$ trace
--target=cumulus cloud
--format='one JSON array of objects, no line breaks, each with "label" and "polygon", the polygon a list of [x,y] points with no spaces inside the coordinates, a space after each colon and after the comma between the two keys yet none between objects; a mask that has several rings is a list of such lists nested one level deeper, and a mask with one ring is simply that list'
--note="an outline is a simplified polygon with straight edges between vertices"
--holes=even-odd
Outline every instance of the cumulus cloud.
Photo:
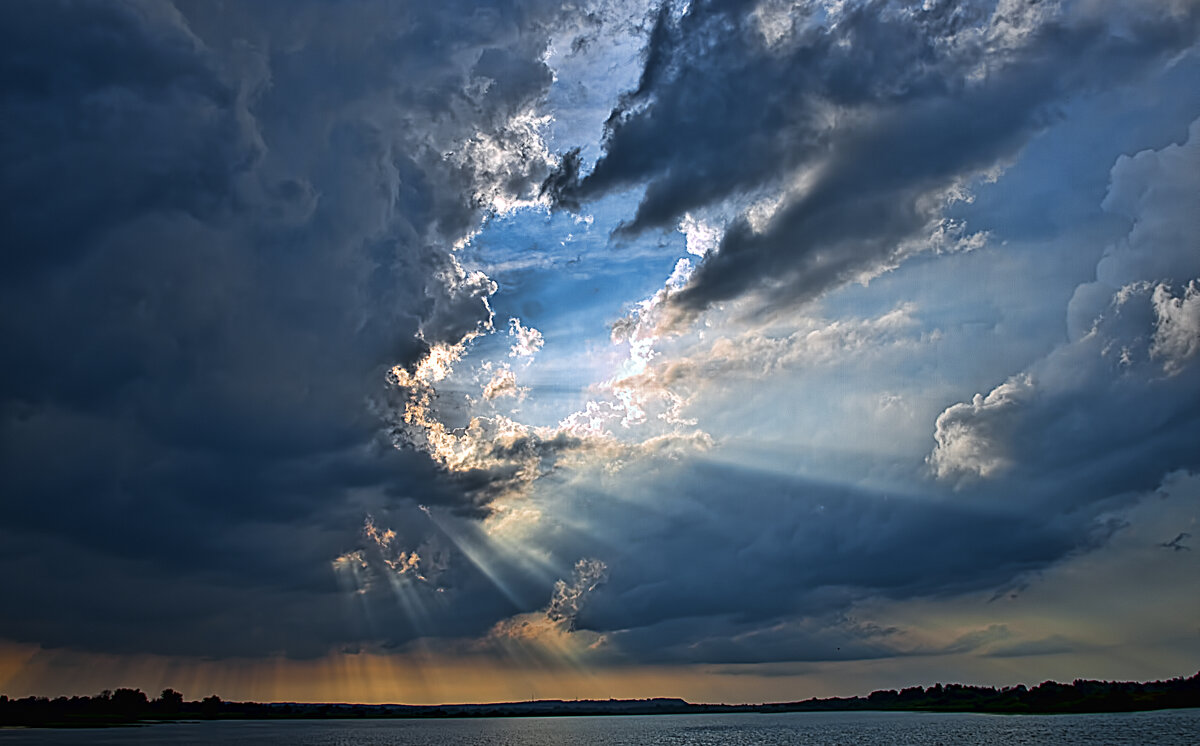
[{"label": "cumulus cloud", "polygon": [[520,400],[528,393],[528,389],[517,386],[515,373],[509,368],[505,366],[496,369],[492,376],[483,387],[482,396],[484,400],[489,401],[508,397]]},{"label": "cumulus cloud", "polygon": [[[483,641],[483,645],[550,645],[560,649],[569,644],[572,633],[576,632],[576,621],[588,598],[607,578],[607,565],[593,557],[577,560],[570,581],[559,579],[555,583],[549,604],[542,610],[520,615],[498,622]],[[595,645],[600,641],[595,634],[585,634],[588,644]]]},{"label": "cumulus cloud", "polygon": [[690,213],[684,215],[679,224],[678,229],[685,237],[685,246],[688,253],[701,258],[716,250],[719,244],[720,232],[718,228],[703,220],[696,219]]},{"label": "cumulus cloud", "polygon": [[1192,279],[1179,295],[1175,295],[1168,286],[1161,284],[1155,287],[1151,300],[1156,317],[1156,324],[1150,351],[1151,357],[1161,361],[1164,370],[1169,376],[1181,373],[1200,349],[1200,284]]},{"label": "cumulus cloud", "polygon": [[1108,211],[1129,220],[1131,224],[1128,234],[1107,247],[1096,269],[1096,280],[1077,287],[1068,309],[1067,320],[1070,338],[1076,340],[1091,332],[1097,319],[1104,316],[1114,297],[1122,288],[1151,287],[1161,284],[1180,290],[1200,274],[1200,254],[1197,250],[1197,237],[1200,233],[1200,216],[1194,208],[1196,194],[1200,192],[1200,123],[1191,123],[1186,142],[1120,157],[1112,168],[1109,188],[1102,206]]},{"label": "cumulus cloud", "polygon": [[[535,481],[566,465],[581,465],[586,460],[598,460],[617,470],[626,460],[641,456],[668,455],[709,446],[711,441],[703,432],[672,431],[638,439],[617,439],[606,425],[626,410],[611,402],[589,402],[583,410],[571,413],[554,426],[531,426],[504,415],[471,415],[465,427],[450,427],[433,384],[448,375],[450,368],[462,355],[463,346],[434,347],[412,373],[396,365],[387,377],[402,397],[396,407],[381,414],[392,418],[391,437],[398,448],[414,448],[427,454],[470,498],[458,508],[464,513],[481,517],[490,515],[497,499],[523,495]],[[495,376],[484,390],[485,401],[501,397],[511,370],[502,367],[496,375],[500,379],[488,397]]]},{"label": "cumulus cloud", "polygon": [[[553,429],[530,427],[503,415],[472,417],[466,427],[456,428],[449,426],[438,406],[435,383],[449,375],[453,363],[463,355],[463,342],[453,347],[435,346],[412,372],[396,365],[387,376],[401,397],[396,406],[380,413],[392,417],[391,438],[397,448],[412,448],[425,453],[447,474],[452,477],[468,499],[459,509],[465,513],[481,516],[488,515],[493,499],[521,490],[555,466],[558,452],[579,448],[579,439]],[[501,394],[500,388],[490,391],[485,386],[485,399],[495,399]]]},{"label": "cumulus cloud", "polygon": [[510,318],[508,335],[514,340],[510,348],[509,356],[517,358],[531,358],[544,344],[544,339],[540,331],[534,328],[523,326],[518,318]]},{"label": "cumulus cloud", "polygon": [[936,476],[942,478],[962,476],[991,477],[1000,474],[1013,464],[1007,450],[1014,433],[1012,429],[1013,414],[1030,405],[1034,390],[1033,382],[1027,375],[1006,381],[986,395],[976,393],[971,402],[955,404],[944,411],[937,418],[934,437],[937,444],[929,460]]},{"label": "cumulus cloud", "polygon": [[[603,153],[589,172],[579,157],[566,157],[544,188],[568,207],[637,185],[647,185],[635,215],[620,231],[625,234],[674,226],[695,210],[710,208],[734,214],[723,233],[719,250],[706,259],[668,306],[683,321],[721,301],[758,295],[773,304],[802,303],[844,283],[871,277],[915,252],[945,246],[945,205],[964,198],[972,182],[995,177],[1052,118],[1055,107],[1101,83],[1128,81],[1196,41],[1200,15],[1194,3],[1123,3],[928,2],[920,6],[885,1],[768,3],[701,1],[663,4],[650,36],[639,86],[625,95],[608,120]],[[964,249],[979,244],[977,234],[963,233]]]},{"label": "cumulus cloud", "polygon": [[[1123,491],[1149,489],[1171,470],[1197,468],[1196,452],[1199,369],[1194,361],[1200,342],[1196,273],[1200,272],[1200,219],[1194,205],[1200,190],[1200,121],[1192,122],[1186,142],[1121,158],[1113,168],[1105,207],[1131,220],[1129,234],[1107,247],[1096,269],[1096,280],[1077,287],[1066,313],[1071,340],[987,394],[976,394],[971,401],[952,405],[937,418],[934,449],[928,460],[936,476],[944,479],[993,478],[1011,472],[1016,479],[1074,478],[1055,499],[1074,501],[1117,495]],[[1026,494],[1043,494],[1044,484]]]}]

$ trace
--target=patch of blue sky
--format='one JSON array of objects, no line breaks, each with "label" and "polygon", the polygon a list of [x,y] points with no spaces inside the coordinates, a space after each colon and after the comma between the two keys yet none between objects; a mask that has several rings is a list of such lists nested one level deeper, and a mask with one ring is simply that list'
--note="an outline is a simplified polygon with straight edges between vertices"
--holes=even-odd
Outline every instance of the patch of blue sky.
[{"label": "patch of blue sky", "polygon": [[[528,208],[490,219],[462,253],[465,266],[481,269],[499,285],[491,300],[497,333],[476,340],[468,359],[472,364],[508,362],[518,367],[518,385],[530,387],[531,394],[522,405],[523,420],[536,425],[550,425],[579,408],[593,395],[589,389],[613,376],[624,353],[610,342],[611,326],[634,304],[660,289],[679,258],[686,256],[683,235],[676,232],[653,233],[630,241],[614,241],[609,237],[618,224],[635,209],[640,193],[630,192],[590,204],[582,215]],[[511,341],[506,328],[511,317],[541,331],[546,343],[529,364],[507,358]]]},{"label": "patch of blue sky", "polygon": [[[455,376],[457,386],[468,388],[481,363],[510,364],[517,375],[517,384],[530,390],[524,399],[507,398],[494,403],[496,410],[517,413],[526,424],[548,426],[584,406],[595,395],[595,387],[613,376],[624,354],[610,343],[610,326],[634,304],[660,288],[679,257],[686,255],[682,236],[671,232],[625,241],[612,241],[611,232],[635,211],[644,187],[587,204],[579,214],[533,207],[490,217],[462,253],[463,264],[482,270],[499,285],[492,300],[497,332],[474,341],[468,360]],[[606,5],[602,12],[619,21],[600,30],[586,25],[553,41],[546,61],[557,73],[547,97],[547,110],[555,112],[543,129],[547,148],[559,155],[578,148],[586,171],[600,154],[603,126],[619,93],[634,87],[640,74],[646,8],[640,3]],[[510,317],[541,331],[546,345],[529,361],[508,358],[511,339],[506,332]]]}]

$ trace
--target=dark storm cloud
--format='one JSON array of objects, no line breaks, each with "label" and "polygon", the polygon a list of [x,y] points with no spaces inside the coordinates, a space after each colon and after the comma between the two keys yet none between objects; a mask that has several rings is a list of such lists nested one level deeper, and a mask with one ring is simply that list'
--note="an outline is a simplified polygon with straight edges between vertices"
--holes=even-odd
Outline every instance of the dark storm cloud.
[{"label": "dark storm cloud", "polygon": [[[359,541],[363,510],[389,509],[421,518],[414,502],[460,506],[466,498],[421,455],[392,449],[370,400],[381,400],[387,367],[414,362],[432,343],[451,342],[489,322],[488,285],[458,269],[448,248],[475,227],[491,195],[519,194],[546,177],[546,165],[508,122],[543,96],[552,77],[542,60],[554,9],[550,2],[398,3],[365,1],[345,3],[8,2],[0,10],[0,227],[4,236],[0,259],[0,491],[8,549],[0,560],[0,592],[9,602],[0,618],[0,638],[103,650],[205,653],[318,653],[347,634],[331,611],[332,559]],[[479,147],[525,150],[519,159],[474,158]],[[147,632],[140,618],[164,625]]]},{"label": "dark storm cloud", "polygon": [[[627,95],[608,120],[604,152],[590,173],[581,176],[579,158],[568,158],[544,187],[568,207],[619,190],[646,184],[638,211],[622,232],[674,227],[689,210],[743,204],[754,198],[784,194],[782,203],[766,224],[756,224],[745,212],[729,224],[717,254],[708,258],[672,302],[685,317],[723,300],[761,292],[773,303],[801,302],[900,259],[936,227],[949,192],[1008,162],[1055,114],[1055,106],[1094,87],[1127,81],[1196,41],[1200,11],[1194,3],[1064,4],[1062,10],[1033,3],[927,3],[922,7],[880,0],[851,3],[836,11],[811,2],[771,20],[769,2],[691,2],[684,10],[665,2],[646,51],[645,69],[638,88]],[[807,183],[797,188],[788,183],[799,176]]]},{"label": "dark storm cloud", "polygon": [[966,650],[970,640],[960,641],[956,649],[915,650],[899,631],[877,620],[855,618],[857,605],[864,600],[942,598],[1008,586],[1057,563],[1071,554],[1101,545],[1111,533],[1102,504],[1049,515],[997,505],[967,504],[955,498],[887,493],[744,469],[725,464],[690,462],[640,473],[627,499],[585,494],[576,500],[586,518],[586,533],[565,532],[548,541],[548,548],[561,556],[599,556],[608,564],[608,577],[580,614],[577,627],[605,634],[614,657],[640,661],[732,663],[878,658],[912,653],[931,654]]}]

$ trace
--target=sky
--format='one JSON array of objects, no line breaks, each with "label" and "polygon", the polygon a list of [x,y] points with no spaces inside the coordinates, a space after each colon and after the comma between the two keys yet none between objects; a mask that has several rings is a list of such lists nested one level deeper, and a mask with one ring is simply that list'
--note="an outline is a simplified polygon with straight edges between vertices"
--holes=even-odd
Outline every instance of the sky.
[{"label": "sky", "polygon": [[234,699],[411,703],[664,696],[707,702],[783,701],[944,682],[1001,685],[1081,678],[1152,680],[1200,671],[1200,1],[1192,0],[579,0],[8,1],[0,17],[0,689],[9,696],[87,694],[124,686]]}]

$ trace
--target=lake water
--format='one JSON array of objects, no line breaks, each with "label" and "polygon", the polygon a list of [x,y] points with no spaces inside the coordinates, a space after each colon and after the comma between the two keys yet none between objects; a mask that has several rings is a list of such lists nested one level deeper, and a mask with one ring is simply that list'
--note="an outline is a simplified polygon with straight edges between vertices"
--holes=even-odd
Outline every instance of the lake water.
[{"label": "lake water", "polygon": [[530,718],[438,720],[221,721],[154,725],[132,728],[61,730],[0,730],[0,746],[20,744],[134,744],[140,746],[203,746],[260,744],[298,746],[556,746],[562,744],[608,746],[663,744],[674,746],[731,746],[784,744],[894,746],[1018,746],[1024,744],[1101,744],[1183,746],[1200,745],[1200,709],[1089,715],[1020,716],[926,713],[818,713]]}]

